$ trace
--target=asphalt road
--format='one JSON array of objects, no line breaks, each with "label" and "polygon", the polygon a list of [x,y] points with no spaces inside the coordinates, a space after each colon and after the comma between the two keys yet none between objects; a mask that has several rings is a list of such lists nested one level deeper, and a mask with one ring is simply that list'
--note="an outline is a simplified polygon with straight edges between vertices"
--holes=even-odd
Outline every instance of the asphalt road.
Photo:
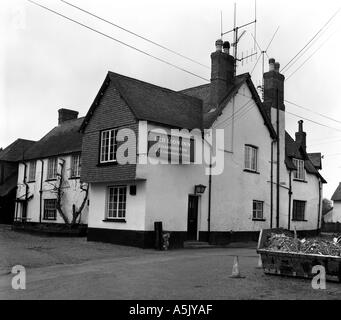
[{"label": "asphalt road", "polygon": [[[0,227],[0,257],[6,257],[0,261],[0,299],[173,299],[177,300],[188,299],[333,299],[341,299],[341,284],[327,282],[327,290],[313,290],[309,280],[264,275],[262,270],[257,268],[258,257],[254,248],[235,248],[189,249],[161,252],[97,243],[88,243],[85,239],[47,238],[15,233]],[[27,278],[25,290],[12,290],[11,282],[14,275],[10,273],[13,263],[25,265]],[[241,279],[230,278],[235,255],[239,255],[239,270],[245,278]]]}]

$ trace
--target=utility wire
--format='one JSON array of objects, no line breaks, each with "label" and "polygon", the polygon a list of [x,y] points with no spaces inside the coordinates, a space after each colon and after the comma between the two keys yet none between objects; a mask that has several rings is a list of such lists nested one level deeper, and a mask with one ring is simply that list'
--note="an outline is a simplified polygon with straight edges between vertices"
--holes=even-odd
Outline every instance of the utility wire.
[{"label": "utility wire", "polygon": [[62,2],[83,12],[109,24],[120,29],[133,35],[148,42],[161,48],[174,54],[199,65],[208,69],[210,69],[210,67],[199,62],[182,54],[175,51],[165,46],[155,42],[147,38],[127,29],[119,25],[105,19],[73,4],[68,2],[64,0],[59,0]]},{"label": "utility wire", "polygon": [[282,68],[280,72],[283,73],[284,71],[299,55],[308,45],[314,41],[314,40],[324,29],[335,17],[339,12],[341,9],[340,7],[333,15],[323,26],[308,42],[291,60]]},{"label": "utility wire", "polygon": [[141,53],[157,60],[175,68],[182,71],[201,79],[209,82],[210,80],[203,77],[187,70],[180,67],[167,61],[135,47],[115,38],[95,29],[89,26],[78,21],[68,17],[60,13],[40,4],[35,2],[35,1],[30,0],[26,0],[33,4],[53,13],[68,20],[86,28],[103,36],[119,43],[123,45]]},{"label": "utility wire", "polygon": [[316,51],[319,51],[323,46],[335,33],[334,33],[328,37],[312,54],[302,63],[299,67],[286,78],[286,81],[290,79],[294,74],[302,68],[305,64],[306,63],[318,52]]},{"label": "utility wire", "polygon": [[[192,75],[201,79],[209,82],[209,79],[204,78],[194,73],[180,67],[167,61],[157,57],[137,48],[126,43],[122,41],[112,37],[106,34],[80,22],[64,15],[47,7],[35,2],[31,0],[26,0],[33,4],[53,13],[63,18],[75,23],[88,29],[110,39],[141,53],[157,60],[173,67],[177,69]],[[318,122],[298,115],[287,111],[287,113],[299,118],[301,118],[316,124],[322,126],[341,132],[341,130]],[[237,111],[240,112],[244,110],[242,109],[247,109],[250,100]],[[243,115],[250,111],[252,108],[243,113]],[[231,117],[222,122],[222,123],[227,121],[231,119]]]},{"label": "utility wire", "polygon": [[305,120],[321,126],[331,129],[341,132],[341,129],[335,128],[336,127],[331,127],[327,125],[321,123],[310,119],[305,117],[303,117],[294,113],[292,113],[288,111],[286,111],[286,113],[294,116]]},{"label": "utility wire", "polygon": [[302,106],[290,101],[286,100],[283,100],[286,102],[297,107],[310,112],[318,115],[327,119],[335,122],[341,124],[341,121],[336,120],[331,117],[325,115],[318,112],[312,110],[306,107]]}]

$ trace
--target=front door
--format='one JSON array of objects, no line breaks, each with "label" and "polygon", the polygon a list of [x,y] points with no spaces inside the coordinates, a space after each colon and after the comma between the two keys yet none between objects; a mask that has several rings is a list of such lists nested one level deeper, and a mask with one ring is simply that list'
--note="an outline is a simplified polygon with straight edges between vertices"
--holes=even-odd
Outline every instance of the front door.
[{"label": "front door", "polygon": [[198,217],[198,196],[190,195],[189,194],[188,209],[188,222],[187,239],[190,240],[197,240]]}]

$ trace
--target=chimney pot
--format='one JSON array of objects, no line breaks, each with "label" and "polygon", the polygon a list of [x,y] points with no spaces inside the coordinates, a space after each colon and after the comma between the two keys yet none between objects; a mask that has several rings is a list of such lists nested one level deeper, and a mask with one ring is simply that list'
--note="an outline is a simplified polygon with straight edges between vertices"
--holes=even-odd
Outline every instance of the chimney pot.
[{"label": "chimney pot", "polygon": [[269,71],[274,71],[275,69],[275,59],[274,58],[270,58],[269,61]]},{"label": "chimney pot", "polygon": [[305,152],[306,150],[306,134],[303,130],[303,120],[299,120],[301,121],[298,121],[298,132],[295,133],[295,141],[301,145]]},{"label": "chimney pot", "polygon": [[223,44],[223,49],[224,53],[230,54],[229,53],[230,47],[230,43],[227,41],[226,40]]},{"label": "chimney pot", "polygon": [[280,63],[279,62],[275,62],[274,66],[274,70],[277,72],[279,72],[280,68]]},{"label": "chimney pot", "polygon": [[220,39],[219,39],[215,42],[216,50],[217,51],[221,52],[222,50],[223,45],[223,41]]},{"label": "chimney pot", "polygon": [[58,124],[60,124],[66,121],[71,120],[77,119],[78,117],[79,112],[69,109],[62,108],[58,110]]}]

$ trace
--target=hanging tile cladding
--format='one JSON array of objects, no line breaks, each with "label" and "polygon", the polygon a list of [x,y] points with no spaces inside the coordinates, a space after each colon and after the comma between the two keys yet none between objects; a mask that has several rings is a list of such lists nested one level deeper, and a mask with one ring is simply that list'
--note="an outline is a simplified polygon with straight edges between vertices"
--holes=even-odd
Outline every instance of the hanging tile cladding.
[{"label": "hanging tile cladding", "polygon": [[121,127],[133,129],[137,137],[138,129],[138,122],[133,114],[112,83],[110,83],[103,95],[89,122],[84,131],[82,147],[82,164],[81,179],[85,182],[116,182],[135,179],[136,173],[136,164],[118,165],[111,165],[101,166],[99,163],[100,131],[108,129]]}]

